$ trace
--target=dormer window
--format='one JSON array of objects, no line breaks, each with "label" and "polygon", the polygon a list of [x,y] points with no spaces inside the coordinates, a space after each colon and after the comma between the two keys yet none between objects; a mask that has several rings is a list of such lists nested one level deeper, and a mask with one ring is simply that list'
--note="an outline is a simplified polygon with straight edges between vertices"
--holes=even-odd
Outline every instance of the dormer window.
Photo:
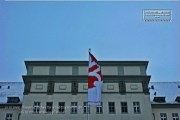
[{"label": "dormer window", "polygon": [[20,101],[19,97],[8,97],[7,103],[16,103],[20,102]]},{"label": "dormer window", "polygon": [[163,103],[161,102],[166,102],[165,99],[165,97],[154,97],[153,101],[156,102]]},{"label": "dormer window", "polygon": [[176,102],[180,103],[180,96],[177,96],[175,100]]}]

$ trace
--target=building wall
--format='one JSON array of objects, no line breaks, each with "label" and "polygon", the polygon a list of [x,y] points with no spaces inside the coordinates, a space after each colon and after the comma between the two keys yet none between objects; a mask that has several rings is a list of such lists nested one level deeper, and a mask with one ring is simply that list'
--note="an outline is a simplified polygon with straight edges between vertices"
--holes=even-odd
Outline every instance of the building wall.
[{"label": "building wall", "polygon": [[[128,62],[114,61],[108,62],[101,61],[100,64],[102,73],[105,79],[103,85],[102,92],[103,114],[96,114],[96,107],[91,105],[89,117],[88,115],[83,113],[83,103],[87,101],[87,92],[88,86],[87,81],[87,77],[82,77],[88,75],[88,62],[73,62],[26,62],[27,72],[27,76],[23,76],[23,79],[26,85],[25,89],[26,95],[25,93],[22,106],[25,108],[31,108],[30,112],[22,109],[21,120],[37,120],[41,119],[48,120],[50,119],[55,120],[60,119],[71,120],[76,119],[80,120],[89,118],[90,119],[113,120],[117,120],[121,119],[126,120],[153,120],[152,112],[149,95],[147,91],[148,89],[148,83],[151,76],[146,76],[146,70],[148,62]],[[59,102],[65,102],[65,107],[70,107],[71,102],[78,102],[79,109],[77,114],[71,114],[70,108],[65,110],[65,114],[57,114],[57,108]],[[53,115],[45,113],[45,112],[46,102],[53,102],[53,107],[56,108]],[[34,102],[40,102],[42,107],[40,111],[44,113],[37,114],[33,113],[33,109],[32,109]],[[121,112],[121,102],[127,102],[128,109],[128,113],[125,114]],[[133,102],[140,102],[140,113],[134,113]],[[108,102],[115,102],[115,113],[109,113],[109,109]]]},{"label": "building wall", "polygon": [[[6,119],[6,115],[7,113],[11,113],[12,115],[12,120],[16,120],[20,120],[20,118],[21,109],[18,109],[21,107],[14,106],[10,106],[14,108],[13,109],[9,108],[8,109],[6,105],[6,110],[4,105],[3,108],[1,105],[0,112],[0,120],[5,120]],[[19,119],[18,119],[18,118],[19,118]]]},{"label": "building wall", "polygon": [[166,113],[167,117],[167,120],[173,120],[172,115],[172,113],[178,113],[178,116],[180,116],[180,104],[179,107],[177,106],[176,105],[177,108],[174,108],[170,106],[165,108],[161,108],[164,106],[168,106],[166,105],[162,105],[157,108],[154,108],[152,107],[153,116],[154,120],[161,120],[160,114],[162,113]]},{"label": "building wall", "polygon": [[[88,67],[86,66],[49,66],[51,65],[47,66],[47,65],[45,66],[28,66],[29,70],[27,73],[29,75],[88,75]],[[101,66],[101,70],[103,75],[146,75],[146,73],[145,66]]]},{"label": "building wall", "polygon": [[[142,93],[138,93],[134,94],[128,94],[124,95],[116,94],[102,94],[103,108],[103,114],[96,114],[96,108],[95,106],[91,106],[90,111],[89,118],[92,119],[117,120],[121,119],[132,120],[151,120],[153,119],[152,115],[151,104],[150,106],[149,96]],[[46,120],[53,119],[51,120],[62,119],[70,120],[77,119],[86,119],[88,114],[84,114],[82,109],[83,103],[87,101],[87,94],[79,94],[75,95],[69,94],[55,94],[51,95],[41,94],[30,94],[28,95],[24,95],[24,98],[23,107],[33,107],[34,102],[41,102],[41,112],[45,111],[44,107],[46,106],[46,102],[53,102],[53,106],[54,108],[58,107],[58,102],[65,102],[66,107],[71,106],[71,102],[78,102],[78,108],[79,106],[78,113],[76,114],[71,114],[70,109],[66,109],[64,114],[57,114],[55,109],[53,115],[49,114],[43,114],[45,113],[39,114],[34,114],[33,115],[32,110],[26,113],[22,113],[21,118],[21,120],[32,120],[32,118],[35,120],[42,119]],[[127,102],[128,106],[128,112],[127,114],[123,114],[121,113],[121,109],[120,102]],[[141,111],[140,114],[135,114],[133,110],[133,102],[140,102],[140,107]],[[112,114],[109,113],[108,102],[115,102],[115,112],[116,113]]]}]

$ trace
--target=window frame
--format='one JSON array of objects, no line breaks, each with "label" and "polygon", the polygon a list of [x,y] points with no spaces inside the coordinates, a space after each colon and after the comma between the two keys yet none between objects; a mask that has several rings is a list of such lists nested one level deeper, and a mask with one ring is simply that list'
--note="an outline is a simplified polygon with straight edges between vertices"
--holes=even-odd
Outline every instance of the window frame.
[{"label": "window frame", "polygon": [[[135,114],[140,114],[141,113],[140,102],[136,101],[134,101],[133,104],[133,110]],[[136,107],[135,104],[137,103],[138,103]],[[139,107],[139,111],[138,109]],[[135,110],[135,108],[136,108],[136,109]]]},{"label": "window frame", "polygon": [[[115,114],[116,113],[115,106],[115,102],[109,102],[108,103],[109,114]],[[114,108],[114,112],[111,112],[111,109]],[[114,104],[114,106],[110,106],[110,104],[114,103],[112,104]],[[111,108],[110,109],[110,107],[111,107]]]},{"label": "window frame", "polygon": [[[46,102],[46,112],[47,114],[51,114],[53,111],[53,102]],[[51,104],[51,106],[48,106],[48,104]],[[48,107],[49,107],[49,108],[48,109]]]},{"label": "window frame", "polygon": [[[163,120],[167,120],[167,114],[165,113],[160,113],[160,119]],[[161,115],[165,115],[165,119],[164,116]],[[162,119],[162,117],[163,117],[163,118]]]},{"label": "window frame", "polygon": [[[65,102],[59,102],[58,105],[59,105],[58,109],[58,113],[63,114],[65,114],[65,107]],[[62,112],[60,112],[60,108],[61,109],[64,109],[64,111]],[[64,106],[60,106],[60,103],[63,103],[64,105]],[[63,108],[63,107],[64,107],[64,108]]]},{"label": "window frame", "polygon": [[[128,112],[128,106],[127,102],[121,102],[121,111],[122,114],[127,114]],[[126,106],[123,106],[122,104],[125,103],[126,103]],[[123,110],[126,108],[125,113]]]},{"label": "window frame", "polygon": [[90,105],[88,105],[88,102],[83,102],[83,113],[86,114],[90,114]]},{"label": "window frame", "polygon": [[[172,119],[175,120],[179,120],[179,116],[178,113],[172,113]],[[176,116],[173,115],[178,115]]]},{"label": "window frame", "polygon": [[[40,110],[40,106],[41,102],[34,102],[33,107],[33,113],[35,113],[39,114]],[[36,105],[35,107],[35,103],[39,103],[39,106]],[[36,108],[36,113],[35,111]],[[38,110],[39,108],[39,112]]]},{"label": "window frame", "polygon": [[[6,113],[6,118],[5,120],[12,120],[13,118],[13,113]],[[7,117],[11,116],[9,117],[11,118],[7,118]],[[9,115],[10,116],[8,116],[8,115]]]},{"label": "window frame", "polygon": [[[78,102],[71,102],[71,114],[78,114]],[[75,103],[76,105],[77,106],[73,106],[72,103]],[[73,109],[76,110],[75,112],[72,112]],[[74,108],[75,108],[76,109],[74,109]]]},{"label": "window frame", "polygon": [[100,105],[96,106],[96,114],[103,114],[103,102],[100,102]]}]

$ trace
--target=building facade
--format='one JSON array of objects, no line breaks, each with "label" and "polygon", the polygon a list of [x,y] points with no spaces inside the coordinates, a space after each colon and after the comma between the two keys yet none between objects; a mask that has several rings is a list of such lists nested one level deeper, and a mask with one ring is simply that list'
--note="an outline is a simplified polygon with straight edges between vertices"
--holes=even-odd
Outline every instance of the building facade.
[{"label": "building facade", "polygon": [[[87,116],[87,112],[89,108],[86,103],[87,103],[87,88],[88,62],[86,61],[46,61],[26,61],[27,75],[24,75],[23,78],[25,84],[24,97],[22,105],[25,109],[26,108],[34,106],[32,114],[26,113],[21,114],[21,120],[40,119],[48,120],[51,119],[65,119],[69,120],[76,119],[94,119],[117,120],[121,119],[134,120],[142,120],[146,119],[151,120],[153,119],[149,93],[148,86],[150,76],[146,75],[146,69],[149,62],[143,61],[133,61],[129,62],[125,61],[99,61],[101,68],[104,80],[102,81],[104,82],[102,92],[102,106],[97,107],[93,106],[90,107],[90,112]],[[59,109],[58,106],[67,107],[63,110]],[[49,105],[52,109],[48,110],[46,109]],[[34,109],[36,105],[38,109]],[[99,111],[96,109],[101,109]]]},{"label": "building facade", "polygon": [[[23,100],[20,98],[19,102],[11,105],[14,106],[18,104],[21,106],[21,110],[14,109],[10,111],[10,109],[4,109],[10,103],[6,103],[1,104],[1,109],[2,113],[0,118],[6,119],[7,117],[12,118],[6,120],[42,120],[40,119],[48,120],[50,119],[55,120],[60,119],[64,120],[85,119],[91,120],[93,119],[116,120],[175,120],[179,120],[180,111],[179,92],[174,93],[174,91],[179,91],[180,82],[177,82],[173,84],[168,83],[164,85],[156,83],[149,83],[151,76],[146,74],[146,70],[148,65],[148,61],[100,61],[98,62],[101,67],[101,69],[103,76],[102,101],[100,106],[87,106],[87,95],[88,83],[87,85],[88,77],[88,61],[26,61],[25,63],[27,71],[27,75],[23,75],[24,86]],[[158,91],[165,91],[161,89],[168,86],[174,87],[173,93],[171,92],[163,94],[163,93]],[[7,99],[16,99],[11,97],[10,97]],[[171,100],[168,98],[173,98]],[[174,94],[170,96],[170,94]],[[8,116],[10,113],[10,117]]]}]

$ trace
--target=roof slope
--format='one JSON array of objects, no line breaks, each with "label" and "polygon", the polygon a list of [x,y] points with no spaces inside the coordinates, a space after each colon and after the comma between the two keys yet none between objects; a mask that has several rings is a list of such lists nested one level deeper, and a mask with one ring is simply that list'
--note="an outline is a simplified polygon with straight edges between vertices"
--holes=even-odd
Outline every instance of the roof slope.
[{"label": "roof slope", "polygon": [[[3,104],[7,103],[7,97],[19,97],[20,99],[20,103],[22,103],[23,97],[24,87],[24,83],[22,82],[0,82],[0,87],[1,85],[0,92],[0,104]],[[9,89],[8,87],[9,85]]]},{"label": "roof slope", "polygon": [[[169,104],[174,103],[178,103],[175,100],[177,96],[180,96],[180,82],[150,82],[149,85],[150,95],[150,99],[153,104],[155,104],[157,103],[153,101],[154,97],[165,97],[165,101],[167,102],[164,102]],[[154,88],[153,90],[151,86],[155,87]]]}]

